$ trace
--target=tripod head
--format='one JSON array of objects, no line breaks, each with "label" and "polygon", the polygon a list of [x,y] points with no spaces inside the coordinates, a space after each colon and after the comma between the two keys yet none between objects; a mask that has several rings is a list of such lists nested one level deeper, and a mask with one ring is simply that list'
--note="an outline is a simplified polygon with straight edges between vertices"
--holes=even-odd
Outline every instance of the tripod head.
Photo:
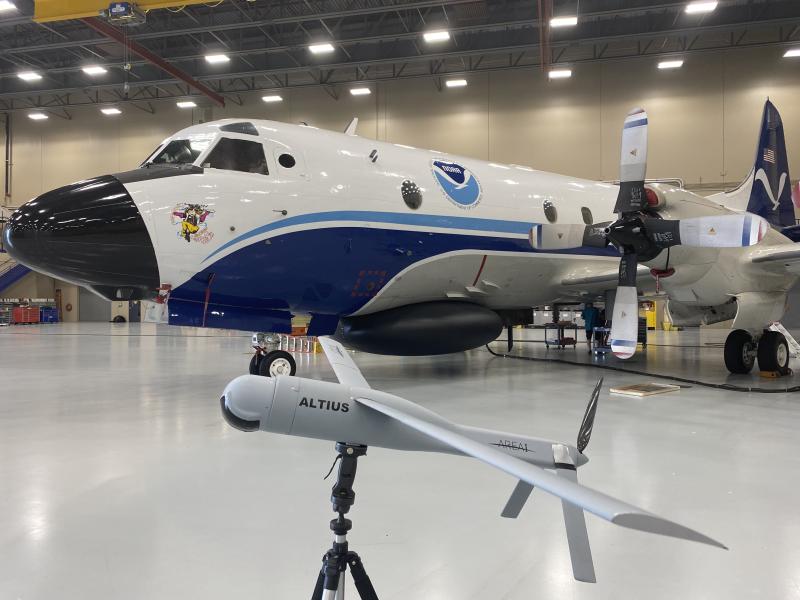
[{"label": "tripod head", "polygon": [[357,458],[366,455],[367,446],[358,444],[351,444],[338,441],[335,446],[338,453],[337,460],[340,461],[337,473],[337,479],[332,489],[331,498],[333,510],[341,516],[347,513],[355,501],[355,494],[352,488],[357,468]]}]

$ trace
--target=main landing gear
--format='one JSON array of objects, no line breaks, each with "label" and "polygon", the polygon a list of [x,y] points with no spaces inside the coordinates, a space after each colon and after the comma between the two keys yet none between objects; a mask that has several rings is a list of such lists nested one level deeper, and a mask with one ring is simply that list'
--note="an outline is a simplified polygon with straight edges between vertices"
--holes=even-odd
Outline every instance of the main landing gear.
[{"label": "main landing gear", "polygon": [[267,352],[260,348],[256,348],[256,352],[251,359],[249,367],[249,373],[253,375],[259,375],[269,377],[273,377],[281,375],[295,375],[296,371],[296,362],[290,353],[282,350],[274,350]]},{"label": "main landing gear", "polygon": [[739,329],[731,332],[726,339],[724,351],[724,358],[726,366],[731,373],[738,374],[745,374],[751,371],[757,358],[760,371],[788,373],[789,355],[788,342],[782,333],[769,330],[765,331],[757,341],[749,332]]}]

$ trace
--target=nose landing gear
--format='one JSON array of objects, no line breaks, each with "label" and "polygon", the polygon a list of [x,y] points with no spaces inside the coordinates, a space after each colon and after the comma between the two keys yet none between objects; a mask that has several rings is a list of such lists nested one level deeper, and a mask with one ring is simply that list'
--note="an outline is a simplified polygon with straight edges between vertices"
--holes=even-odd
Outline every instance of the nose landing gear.
[{"label": "nose landing gear", "polygon": [[250,375],[257,375],[269,377],[275,377],[281,375],[295,375],[297,369],[295,360],[291,354],[283,350],[277,349],[277,337],[267,334],[255,333],[253,336],[253,347],[255,351],[250,361],[249,368]]},{"label": "nose landing gear", "polygon": [[296,362],[290,353],[282,350],[274,350],[266,353],[257,349],[250,362],[249,369],[249,374],[270,377],[282,375],[295,375],[296,371]]},{"label": "nose landing gear", "polygon": [[789,347],[786,338],[779,332],[767,330],[757,339],[745,330],[738,329],[731,332],[728,336],[725,343],[724,354],[725,365],[732,374],[746,374],[751,371],[757,358],[761,372],[775,372],[783,374],[789,374]]}]

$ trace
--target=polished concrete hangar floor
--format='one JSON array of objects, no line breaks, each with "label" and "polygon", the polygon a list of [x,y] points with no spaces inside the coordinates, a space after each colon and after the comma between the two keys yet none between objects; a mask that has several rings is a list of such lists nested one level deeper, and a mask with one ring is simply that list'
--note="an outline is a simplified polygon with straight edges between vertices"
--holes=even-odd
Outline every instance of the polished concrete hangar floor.
[{"label": "polished concrete hangar floor", "polygon": [[[152,326],[85,324],[0,329],[0,600],[289,599],[310,597],[321,554],[329,545],[330,482],[322,480],[334,456],[332,443],[235,431],[220,419],[218,397],[226,382],[243,371],[247,360],[248,336]],[[516,523],[498,517],[514,482],[501,473],[466,458],[371,449],[359,466],[351,543],[363,557],[382,600],[507,599],[800,598],[800,458],[800,394],[747,394],[696,387],[644,400],[603,394],[589,453],[592,461],[580,471],[581,481],[698,529],[730,545],[730,552],[630,531],[587,516],[599,583],[592,585],[572,581],[559,502],[537,492]],[[374,387],[398,393],[462,422],[573,441],[592,385],[600,373],[590,368],[493,358],[483,349],[451,357],[398,359],[357,354],[355,358]],[[300,362],[306,376],[334,378],[321,355]],[[608,384],[643,382],[648,378],[604,371]],[[719,349],[661,349],[707,356]]]}]

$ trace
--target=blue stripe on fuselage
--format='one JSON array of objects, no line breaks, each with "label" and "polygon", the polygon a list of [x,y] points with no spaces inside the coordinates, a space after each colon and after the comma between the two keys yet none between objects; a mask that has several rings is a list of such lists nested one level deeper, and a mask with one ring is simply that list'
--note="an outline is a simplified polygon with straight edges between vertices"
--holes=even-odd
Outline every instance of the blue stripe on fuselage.
[{"label": "blue stripe on fuselage", "polygon": [[282,228],[305,224],[328,222],[368,222],[427,227],[516,234],[527,235],[533,224],[520,221],[513,221],[468,217],[369,211],[327,211],[329,212],[312,213],[291,217],[257,227],[223,244],[205,258],[204,262],[228,248],[245,240]]}]

